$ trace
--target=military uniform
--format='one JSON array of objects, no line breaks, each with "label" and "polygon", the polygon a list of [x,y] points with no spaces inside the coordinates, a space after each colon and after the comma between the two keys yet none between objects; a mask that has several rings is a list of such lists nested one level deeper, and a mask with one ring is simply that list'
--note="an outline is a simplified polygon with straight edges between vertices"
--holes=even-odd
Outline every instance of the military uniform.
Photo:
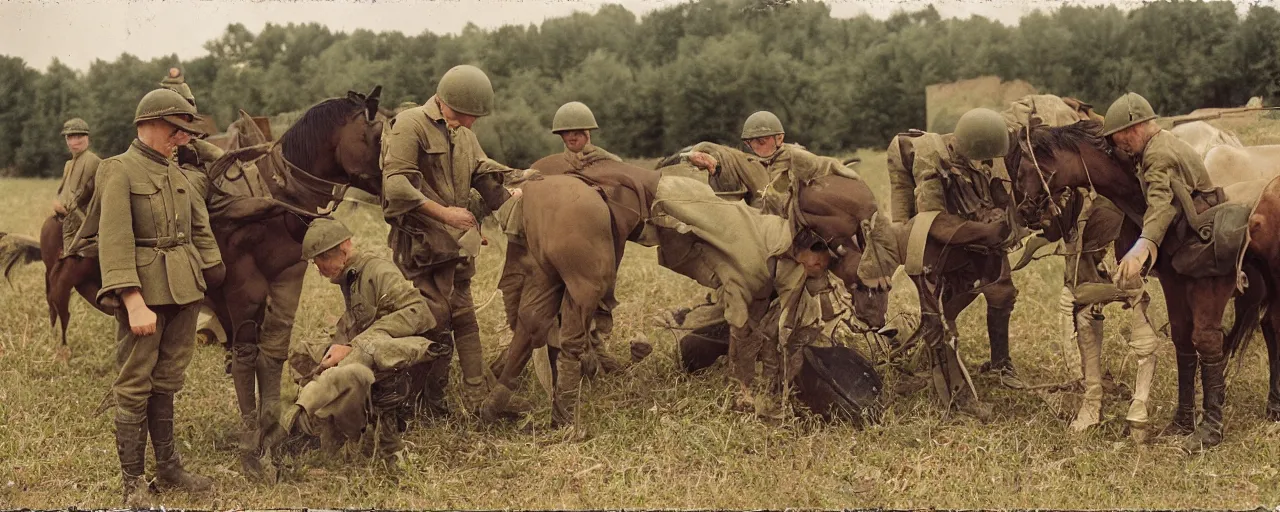
[{"label": "military uniform", "polygon": [[717,164],[717,171],[707,177],[708,184],[720,196],[730,200],[742,200],[752,207],[761,208],[761,194],[769,182],[769,174],[759,158],[733,148],[709,142],[702,142],[693,146],[691,150],[705,153],[714,158]]},{"label": "military uniform", "polygon": [[[112,388],[116,406],[117,446],[124,474],[126,503],[137,490],[145,461],[145,438],[149,429],[156,453],[158,478],[163,485],[199,490],[208,488],[210,481],[183,471],[173,440],[173,395],[182,388],[185,370],[192,357],[199,306],[207,287],[202,272],[222,264],[204,205],[181,170],[169,158],[135,139],[125,153],[102,161],[97,186],[100,199],[99,250],[102,284],[97,299],[138,288],[145,303],[157,316],[155,333],[145,336],[135,335],[130,328],[130,314],[125,307],[117,309],[117,366],[119,374]],[[176,115],[194,116],[194,110],[173,93],[162,89],[150,92],[140,103],[134,123],[159,118],[184,130],[198,133],[198,129]]]},{"label": "military uniform", "polygon": [[[287,431],[295,429],[312,435],[333,434],[339,438],[358,438],[373,416],[382,455],[389,457],[401,448],[400,433],[404,428],[405,414],[412,404],[411,398],[420,391],[421,382],[415,382],[413,368],[427,365],[439,358],[447,364],[451,348],[447,343],[435,343],[425,337],[436,325],[426,300],[392,263],[383,259],[357,252],[350,255],[346,265],[332,281],[342,289],[346,311],[337,324],[335,334],[328,340],[293,344],[289,359],[294,378],[301,387],[292,418],[287,410],[281,426]],[[331,345],[349,345],[353,349],[336,367],[324,369],[318,367]],[[330,229],[333,221],[316,221],[308,231]]]},{"label": "military uniform", "polygon": [[[66,211],[65,215],[60,215],[62,223],[63,239],[62,257],[74,255],[83,256],[86,247],[74,247],[79,230],[85,220],[90,201],[93,196],[96,172],[101,160],[93,151],[88,149],[73,155],[71,160],[66,162],[61,183],[57,192],[58,199]],[[65,124],[62,135],[80,134],[89,135],[88,125],[80,119],[72,119]]]},{"label": "military uniform", "polygon": [[[438,102],[446,100],[439,93],[460,89],[458,79],[475,79],[469,72],[484,74],[474,67],[458,66],[442,77],[439,91],[421,107],[402,111],[384,131],[382,143],[383,198],[384,216],[391,226],[388,240],[397,265],[427,299],[437,324],[452,329],[464,381],[464,397],[469,408],[477,407],[486,394],[481,342],[471,292],[471,280],[474,275],[478,244],[467,243],[472,247],[464,249],[464,239],[478,239],[475,235],[458,230],[423,213],[419,208],[429,201],[448,207],[467,207],[476,178],[485,174],[510,172],[510,168],[488,158],[472,131],[465,127],[449,128]],[[459,105],[450,105],[462,114],[486,115],[491,102],[492,90],[486,76],[483,80],[489,98],[482,108],[458,106],[475,97],[457,93]]]},{"label": "military uniform", "polygon": [[[887,157],[892,191],[892,214],[894,222],[931,222],[934,217],[947,225],[983,227],[973,231],[982,233],[1003,231],[985,228],[995,226],[1012,227],[1004,212],[1011,202],[1003,181],[1009,181],[1002,157],[1008,150],[1008,136],[1004,122],[997,113],[984,109],[975,109],[963,115],[954,134],[915,132],[898,135],[891,141]],[[944,344],[945,332],[942,318],[945,304],[966,304],[980,293],[986,297],[991,359],[984,367],[999,370],[1011,386],[1021,385],[1013,374],[1008,345],[1008,324],[1017,296],[1005,251],[1009,239],[1000,242],[982,237],[973,240],[943,239],[931,242],[962,246],[964,250],[985,254],[985,263],[945,272],[924,272],[917,266],[923,261],[925,244],[908,246],[907,269],[916,282],[921,296],[922,317],[921,330],[928,343],[935,370],[935,387],[941,400],[948,404],[957,393],[964,395],[962,405],[973,405],[962,391],[966,389],[956,353]]]}]

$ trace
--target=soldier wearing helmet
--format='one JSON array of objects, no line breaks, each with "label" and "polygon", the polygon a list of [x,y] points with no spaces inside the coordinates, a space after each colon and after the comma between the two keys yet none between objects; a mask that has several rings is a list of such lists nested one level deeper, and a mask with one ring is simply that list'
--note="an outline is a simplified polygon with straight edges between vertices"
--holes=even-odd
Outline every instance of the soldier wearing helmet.
[{"label": "soldier wearing helmet", "polygon": [[[175,155],[179,165],[188,173],[190,179],[196,180],[194,184],[202,195],[207,192],[207,168],[224,153],[222,149],[202,138],[217,130],[209,119],[203,119],[205,133],[193,138],[190,143],[179,148]],[[176,92],[194,108],[198,111],[196,100],[180,69],[172,66],[159,85],[163,88]]]},{"label": "soldier wearing helmet", "polygon": [[[391,464],[403,446],[401,436],[413,406],[411,399],[423,383],[413,378],[414,370],[440,362],[447,369],[452,347],[430,313],[427,301],[390,261],[361,252],[354,245],[352,233],[338,220],[323,218],[312,222],[303,238],[302,260],[313,262],[321,275],[340,287],[346,304],[332,337],[292,344],[289,359],[294,380],[301,386],[296,401],[282,411],[279,429],[270,428],[265,443],[275,445],[292,435],[315,435],[340,442],[359,439],[362,434],[375,435],[380,457]],[[370,417],[375,423],[367,430]],[[365,410],[371,404],[372,414]]]},{"label": "soldier wearing helmet", "polygon": [[[823,311],[831,309],[828,270],[835,260],[834,250],[815,237],[804,235],[796,238],[813,242],[794,245],[784,257],[777,260],[774,277],[777,299],[771,307],[781,309],[782,328],[776,335],[782,350],[760,350],[758,357],[763,363],[765,392],[741,398],[739,405],[752,401],[758,415],[776,417],[782,412],[774,396],[786,390],[802,366],[801,351],[819,326]],[[837,159],[814,154],[795,144],[785,143],[785,131],[779,118],[769,111],[759,111],[750,115],[744,123],[740,138],[765,168],[768,177],[758,200],[763,212],[790,220],[793,232],[800,234],[808,232],[796,214],[798,191],[814,180],[833,174],[855,179],[861,178]],[[735,360],[734,378],[739,381],[741,394],[749,393],[754,375],[754,364],[745,356]],[[742,346],[748,346],[744,340],[754,336],[749,326],[731,331],[730,336]],[[712,164],[700,155],[691,155],[691,161],[705,168]],[[886,222],[879,228],[888,228]]]},{"label": "soldier wearing helmet", "polygon": [[575,169],[580,170],[594,162],[606,160],[622,161],[620,158],[591,143],[591,132],[599,128],[593,113],[587,105],[574,101],[565,104],[558,108],[553,118],[551,132],[562,139],[565,149],[562,153],[544,157],[530,166],[543,174],[561,174]]},{"label": "soldier wearing helmet", "polygon": [[[892,216],[895,223],[913,222],[906,260],[908,274],[928,288],[945,287],[952,294],[981,294],[986,297],[991,359],[983,365],[983,371],[998,371],[1002,384],[1016,388],[1025,386],[1016,375],[1009,353],[1008,324],[1018,294],[1010,275],[1010,266],[1004,252],[1016,238],[1011,217],[1004,212],[1011,204],[1007,187],[1008,178],[1003,159],[1009,149],[1010,137],[1005,120],[997,112],[981,108],[968,111],[959,119],[954,134],[939,134],[914,131],[898,135],[891,141],[887,155],[892,192]],[[922,329],[927,329],[930,355],[933,363],[935,389],[943,403],[957,403],[964,410],[982,418],[990,414],[989,408],[970,393],[956,353],[944,343],[941,322],[941,304],[922,299]],[[925,246],[929,240],[984,255],[989,264],[940,275],[923,273]],[[982,289],[974,289],[973,282],[984,282]]]},{"label": "soldier wearing helmet", "polygon": [[[493,112],[494,94],[492,84],[484,72],[475,66],[459,65],[442,75],[435,94],[422,107],[408,109],[397,115],[383,133],[382,156],[384,214],[391,226],[389,241],[397,265],[426,297],[437,324],[452,331],[462,371],[464,406],[474,412],[487,394],[479,330],[470,288],[479,244],[478,221],[467,208],[472,188],[495,201],[504,201],[512,195],[501,185],[512,169],[488,158],[471,128],[476,120]],[[447,373],[431,377],[432,394],[436,394],[448,377]]]},{"label": "soldier wearing helmet", "polygon": [[93,196],[96,172],[101,160],[90,148],[90,130],[88,125],[83,119],[74,118],[65,122],[61,132],[73,158],[64,165],[64,171],[54,204],[55,213],[62,221],[63,239],[62,258],[73,255],[82,256],[86,245],[75,246],[76,236],[85,219],[90,200]]},{"label": "soldier wearing helmet", "polygon": [[[1141,290],[1143,284],[1142,275],[1144,267],[1154,263],[1171,225],[1180,212],[1184,218],[1200,213],[1180,211],[1180,201],[1175,201],[1177,189],[1187,192],[1196,209],[1206,209],[1226,201],[1222,190],[1214,186],[1198,153],[1188,144],[1154,123],[1157,117],[1148,100],[1130,91],[1114,101],[1105,114],[1102,134],[1118,148],[1131,156],[1136,165],[1136,172],[1144,190],[1147,208],[1143,215],[1140,237],[1121,259],[1114,280],[1123,289]],[[1193,375],[1198,363],[1203,383],[1203,415],[1199,426],[1194,423],[1195,411],[1180,404],[1192,404],[1192,399],[1179,400],[1180,406],[1166,431],[1172,433],[1193,433],[1184,444],[1184,449],[1195,452],[1219,444],[1222,439],[1222,411],[1225,387],[1224,375],[1226,363],[1221,332],[1214,331],[1193,337],[1195,352],[1176,351],[1179,375]]]},{"label": "soldier wearing helmet", "polygon": [[220,281],[225,272],[202,199],[196,197],[186,176],[171,159],[174,151],[205,131],[195,108],[178,94],[166,89],[156,89],[143,96],[135,112],[136,138],[125,153],[101,161],[97,195],[100,210],[97,226],[102,285],[97,297],[117,296],[124,307],[117,312],[118,377],[113,385],[117,450],[121,464],[125,505],[135,506],[146,503],[148,485],[143,478],[147,437],[149,432],[157,461],[154,484],[157,489],[208,490],[213,483],[207,478],[184,470],[174,437],[174,394],[182,388],[185,370],[193,354],[198,313],[209,283]]}]

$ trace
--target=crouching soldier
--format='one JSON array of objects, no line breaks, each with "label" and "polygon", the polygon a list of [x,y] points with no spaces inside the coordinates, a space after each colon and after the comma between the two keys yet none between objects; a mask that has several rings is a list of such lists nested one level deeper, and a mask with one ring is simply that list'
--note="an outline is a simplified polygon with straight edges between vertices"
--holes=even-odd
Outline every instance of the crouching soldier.
[{"label": "crouching soldier", "polygon": [[288,360],[301,389],[296,401],[281,412],[279,428],[268,426],[267,446],[277,446],[290,435],[316,435],[339,445],[350,439],[358,439],[371,422],[375,429],[377,453],[385,460],[393,458],[402,447],[400,436],[417,394],[421,392],[426,375],[438,366],[447,371],[452,349],[451,343],[433,340],[444,340],[425,299],[390,261],[357,252],[353,245],[351,232],[338,220],[319,219],[312,223],[303,240],[303,258],[312,260],[321,274],[342,288],[346,308],[331,339],[317,343],[294,343]]}]

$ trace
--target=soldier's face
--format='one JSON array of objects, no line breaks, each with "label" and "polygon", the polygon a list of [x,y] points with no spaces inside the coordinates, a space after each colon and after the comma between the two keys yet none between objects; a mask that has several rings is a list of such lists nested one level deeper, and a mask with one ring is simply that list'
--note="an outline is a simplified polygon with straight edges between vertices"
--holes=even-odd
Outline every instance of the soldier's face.
[{"label": "soldier's face", "polygon": [[78,154],[86,150],[89,144],[89,136],[82,134],[72,134],[66,136],[66,143],[69,150],[74,154]]},{"label": "soldier's face", "polygon": [[337,276],[347,264],[349,253],[351,246],[351,241],[347,240],[338,246],[317,256],[313,261],[320,274],[327,279],[331,279]]},{"label": "soldier's face", "polygon": [[588,131],[584,130],[574,130],[559,133],[562,139],[566,148],[571,152],[577,153],[582,151],[586,145],[590,142],[590,135]]},{"label": "soldier's face", "polygon": [[1130,155],[1135,155],[1141,152],[1145,145],[1146,139],[1145,123],[1125,129],[1110,136],[1112,141],[1115,146]]},{"label": "soldier's face", "polygon": [[448,126],[452,128],[464,127],[470,130],[478,117],[458,112],[454,110],[442,102],[440,102],[440,108]]},{"label": "soldier's face", "polygon": [[796,261],[802,265],[808,277],[819,277],[824,275],[831,263],[831,256],[829,252],[825,250],[816,251],[811,249],[802,249],[796,253]]},{"label": "soldier's face", "polygon": [[784,136],[778,135],[774,135],[752,139],[748,139],[746,143],[753,153],[762,158],[767,158],[773,155],[780,147]]}]

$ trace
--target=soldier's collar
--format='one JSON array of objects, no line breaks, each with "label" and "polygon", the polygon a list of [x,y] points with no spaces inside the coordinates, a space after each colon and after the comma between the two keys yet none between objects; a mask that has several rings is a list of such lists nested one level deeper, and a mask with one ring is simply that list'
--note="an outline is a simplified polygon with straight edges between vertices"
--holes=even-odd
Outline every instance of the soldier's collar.
[{"label": "soldier's collar", "polygon": [[140,154],[157,163],[163,165],[168,166],[170,162],[169,158],[145,144],[139,139],[135,138],[131,144],[131,147],[135,148]]},{"label": "soldier's collar", "polygon": [[424,106],[425,113],[430,120],[435,123],[446,123],[441,109],[438,103],[438,96],[432,96],[426,103]]},{"label": "soldier's collar", "polygon": [[331,280],[334,284],[345,285],[349,285],[354,281],[358,274],[357,269],[366,258],[359,250],[353,248],[353,252],[349,255],[347,263],[341,271]]}]

